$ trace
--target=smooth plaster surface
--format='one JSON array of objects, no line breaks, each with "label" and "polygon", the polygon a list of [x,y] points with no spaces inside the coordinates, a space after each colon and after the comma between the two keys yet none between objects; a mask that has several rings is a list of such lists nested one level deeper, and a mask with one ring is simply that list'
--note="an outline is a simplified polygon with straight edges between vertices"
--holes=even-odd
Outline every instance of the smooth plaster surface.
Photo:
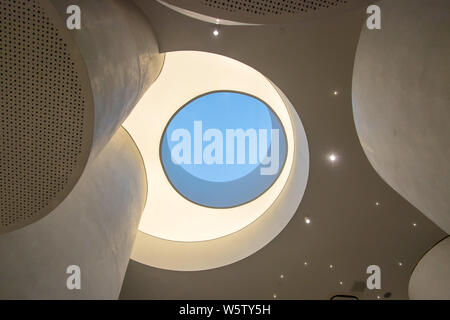
[{"label": "smooth plaster surface", "polygon": [[450,234],[450,51],[450,2],[446,0],[414,0],[397,0],[379,2],[382,14],[382,30],[373,32],[363,28],[356,55],[353,82],[353,110],[358,135],[366,155],[374,168],[389,185],[446,232]]},{"label": "smooth plaster surface", "polygon": [[448,237],[441,241],[428,252],[425,255],[419,262],[412,274],[409,284],[409,298],[416,300],[450,300],[450,237]]},{"label": "smooth plaster surface", "polygon": [[91,157],[95,157],[120,126],[144,93],[158,76],[164,63],[164,55],[159,53],[158,44],[150,24],[146,18],[132,2],[127,0],[46,0],[51,2],[64,22],[69,16],[66,12],[68,5],[79,5],[81,12],[81,29],[70,31],[79,50],[87,70],[94,100],[95,118]]},{"label": "smooth plaster surface", "polygon": [[[141,214],[145,203],[147,189],[145,172],[141,156],[132,139],[124,129],[120,128],[98,157],[90,163],[72,192],[54,211],[39,221],[24,228],[0,236],[0,299],[117,299],[120,291]],[[81,269],[81,290],[67,290],[66,281],[69,276],[65,271],[69,265],[78,265]]]}]

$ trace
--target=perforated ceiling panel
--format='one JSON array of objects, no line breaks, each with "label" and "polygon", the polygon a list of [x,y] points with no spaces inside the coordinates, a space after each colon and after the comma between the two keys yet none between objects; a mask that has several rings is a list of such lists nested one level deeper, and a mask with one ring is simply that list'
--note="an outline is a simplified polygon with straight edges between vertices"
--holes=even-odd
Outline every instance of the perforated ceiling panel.
[{"label": "perforated ceiling panel", "polygon": [[242,12],[259,15],[274,14],[278,15],[283,14],[297,14],[310,12],[332,7],[347,3],[347,0],[271,0],[204,0],[204,4],[210,7],[217,8],[231,12]]},{"label": "perforated ceiling panel", "polygon": [[371,0],[156,0],[161,3],[176,7],[180,13],[185,13],[183,10],[203,15],[213,19],[220,24],[225,24],[231,22],[235,23],[254,24],[278,24],[295,23],[310,18],[325,18],[346,10],[365,7]]},{"label": "perforated ceiling panel", "polygon": [[64,28],[51,14],[51,9],[45,1],[25,0],[0,0],[0,7],[0,205],[0,233],[12,230],[33,222],[47,214],[61,202],[72,188],[80,176],[89,155],[92,133],[92,98],[85,73],[81,69],[80,57],[76,55]]}]

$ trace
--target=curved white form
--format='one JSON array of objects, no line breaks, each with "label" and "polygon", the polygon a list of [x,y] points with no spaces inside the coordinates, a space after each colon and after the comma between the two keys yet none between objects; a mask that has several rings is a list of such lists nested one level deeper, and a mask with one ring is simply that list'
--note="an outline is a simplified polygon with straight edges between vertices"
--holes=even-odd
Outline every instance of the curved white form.
[{"label": "curved white form", "polygon": [[[177,241],[203,241],[219,238],[240,230],[256,220],[272,205],[284,187],[292,167],[294,156],[294,134],[290,115],[283,100],[271,83],[261,74],[245,64],[223,56],[209,53],[192,51],[167,53],[165,64],[158,80],[146,93],[123,125],[133,137],[143,156],[149,180],[148,200],[142,218],[139,229],[144,232],[163,239]],[[278,178],[268,190],[252,201],[237,207],[222,209],[204,207],[189,201],[178,193],[169,182],[162,167],[159,154],[161,137],[167,124],[175,113],[184,105],[197,96],[216,90],[233,90],[253,95],[266,102],[278,116],[285,130],[287,142],[287,152],[285,165]]]},{"label": "curved white form", "polygon": [[359,139],[366,155],[374,169],[390,186],[447,233],[450,233],[450,107],[450,70],[449,66],[450,44],[450,2],[446,0],[423,1],[419,0],[398,0],[394,1],[382,1],[378,3],[384,15],[382,19],[382,31],[373,31],[363,28],[356,53],[354,69],[352,94],[354,119]]},{"label": "curved white form", "polygon": [[450,300],[450,237],[447,237],[436,245],[424,255],[415,268],[410,278],[408,291],[410,299],[417,300]]},{"label": "curved white form", "polygon": [[[280,233],[296,212],[306,187],[309,169],[309,153],[305,131],[297,114],[288,100],[267,78],[248,66],[232,59],[213,54],[201,52],[175,52],[166,54],[166,62],[158,81],[151,87],[124,124],[136,142],[143,156],[147,172],[149,189],[147,201],[133,250],[131,258],[141,263],[160,268],[175,270],[204,270],[229,264],[241,260],[262,248]],[[164,174],[159,157],[159,143],[165,127],[171,116],[183,105],[196,96],[216,90],[234,90],[251,94],[265,101],[276,113],[284,127],[288,144],[286,163],[278,178],[269,190],[253,201],[237,207],[225,209],[216,209],[199,206],[185,199],[173,189]]]},{"label": "curved white form", "polygon": [[[76,186],[63,202],[50,214],[33,224],[0,236],[0,299],[117,299],[119,296],[146,196],[146,183],[145,170],[140,153],[130,136],[123,128],[119,128],[108,144],[94,160],[90,162]],[[66,272],[69,266],[78,266],[81,275],[80,282],[81,290],[69,290],[65,282],[74,271]]]},{"label": "curved white form", "polygon": [[[94,159],[110,140],[142,95],[158,76],[164,61],[164,55],[159,53],[158,43],[151,26],[141,11],[130,0],[28,0],[24,1],[0,1],[0,45],[1,86],[0,93],[1,116],[0,127],[0,234],[10,232],[36,222],[51,212],[68,196],[79,180],[88,162]],[[69,30],[66,24],[67,10],[74,4],[82,8],[82,26],[80,30]]]}]

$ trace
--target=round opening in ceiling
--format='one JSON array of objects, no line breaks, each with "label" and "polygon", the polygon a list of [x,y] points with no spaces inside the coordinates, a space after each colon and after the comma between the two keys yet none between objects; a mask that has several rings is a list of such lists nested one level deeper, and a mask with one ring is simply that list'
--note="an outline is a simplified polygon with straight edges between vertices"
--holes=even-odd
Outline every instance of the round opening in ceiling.
[{"label": "round opening in ceiling", "polygon": [[205,94],[193,99],[185,105],[172,117],[163,134],[160,149],[160,157],[166,176],[174,188],[185,198],[199,205],[215,208],[230,208],[252,201],[270,188],[280,174],[286,160],[287,148],[286,135],[279,119],[267,104],[254,96],[234,91],[219,91]]},{"label": "round opening in ceiling", "polygon": [[[124,124],[140,149],[145,164],[148,181],[148,197],[138,230],[154,240],[189,243],[210,241],[230,236],[256,225],[256,221],[266,221],[264,217],[270,217],[273,210],[277,221],[269,224],[271,232],[264,228],[253,234],[259,238],[255,245],[278,234],[296,210],[304,190],[309,170],[309,160],[306,136],[295,111],[281,91],[263,75],[249,66],[231,58],[211,53],[194,51],[180,51],[166,53],[164,66],[157,81],[150,87]],[[295,183],[295,192],[287,201],[284,195],[290,189],[287,184],[297,165],[301,166],[301,176]],[[137,245],[137,256],[152,254],[148,245]],[[282,200],[283,206],[293,206],[283,209],[275,204]],[[279,142],[277,147],[273,142],[274,138]],[[227,135],[229,140],[227,152]]]}]

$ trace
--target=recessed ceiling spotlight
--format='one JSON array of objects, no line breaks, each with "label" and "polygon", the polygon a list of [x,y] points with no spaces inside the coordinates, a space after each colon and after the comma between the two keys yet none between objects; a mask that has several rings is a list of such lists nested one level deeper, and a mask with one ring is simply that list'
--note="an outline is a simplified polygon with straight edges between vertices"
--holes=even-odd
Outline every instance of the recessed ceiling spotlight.
[{"label": "recessed ceiling spotlight", "polygon": [[398,264],[400,267],[404,264],[402,262],[398,262]]},{"label": "recessed ceiling spotlight", "polygon": [[311,223],[311,219],[309,217],[305,217],[305,222],[306,224],[310,224]]},{"label": "recessed ceiling spotlight", "polygon": [[378,202],[376,202],[375,205],[378,206],[381,204]]},{"label": "recessed ceiling spotlight", "polygon": [[334,90],[333,93],[333,95],[337,96],[339,93],[337,90]]},{"label": "recessed ceiling spotlight", "polygon": [[337,160],[337,156],[333,153],[329,155],[328,158],[331,162],[335,162]]},{"label": "recessed ceiling spotlight", "polygon": [[340,281],[339,284],[342,285],[343,285],[343,281]]},{"label": "recessed ceiling spotlight", "polygon": [[218,37],[220,33],[218,29],[214,29],[212,33],[215,37]]},{"label": "recessed ceiling spotlight", "polygon": [[280,276],[281,279],[284,279],[284,275],[282,273]]},{"label": "recessed ceiling spotlight", "polygon": [[417,223],[414,223],[412,224],[414,228],[415,227],[417,226]]},{"label": "recessed ceiling spotlight", "polygon": [[273,298],[276,299],[277,297],[277,295],[275,294],[273,294]]},{"label": "recessed ceiling spotlight", "polygon": [[304,262],[304,265],[307,266],[308,264],[308,262]]},{"label": "recessed ceiling spotlight", "polygon": [[381,297],[379,296],[377,296],[377,299],[381,299]]},{"label": "recessed ceiling spotlight", "polygon": [[331,263],[329,266],[330,269],[333,269],[334,267]]}]

